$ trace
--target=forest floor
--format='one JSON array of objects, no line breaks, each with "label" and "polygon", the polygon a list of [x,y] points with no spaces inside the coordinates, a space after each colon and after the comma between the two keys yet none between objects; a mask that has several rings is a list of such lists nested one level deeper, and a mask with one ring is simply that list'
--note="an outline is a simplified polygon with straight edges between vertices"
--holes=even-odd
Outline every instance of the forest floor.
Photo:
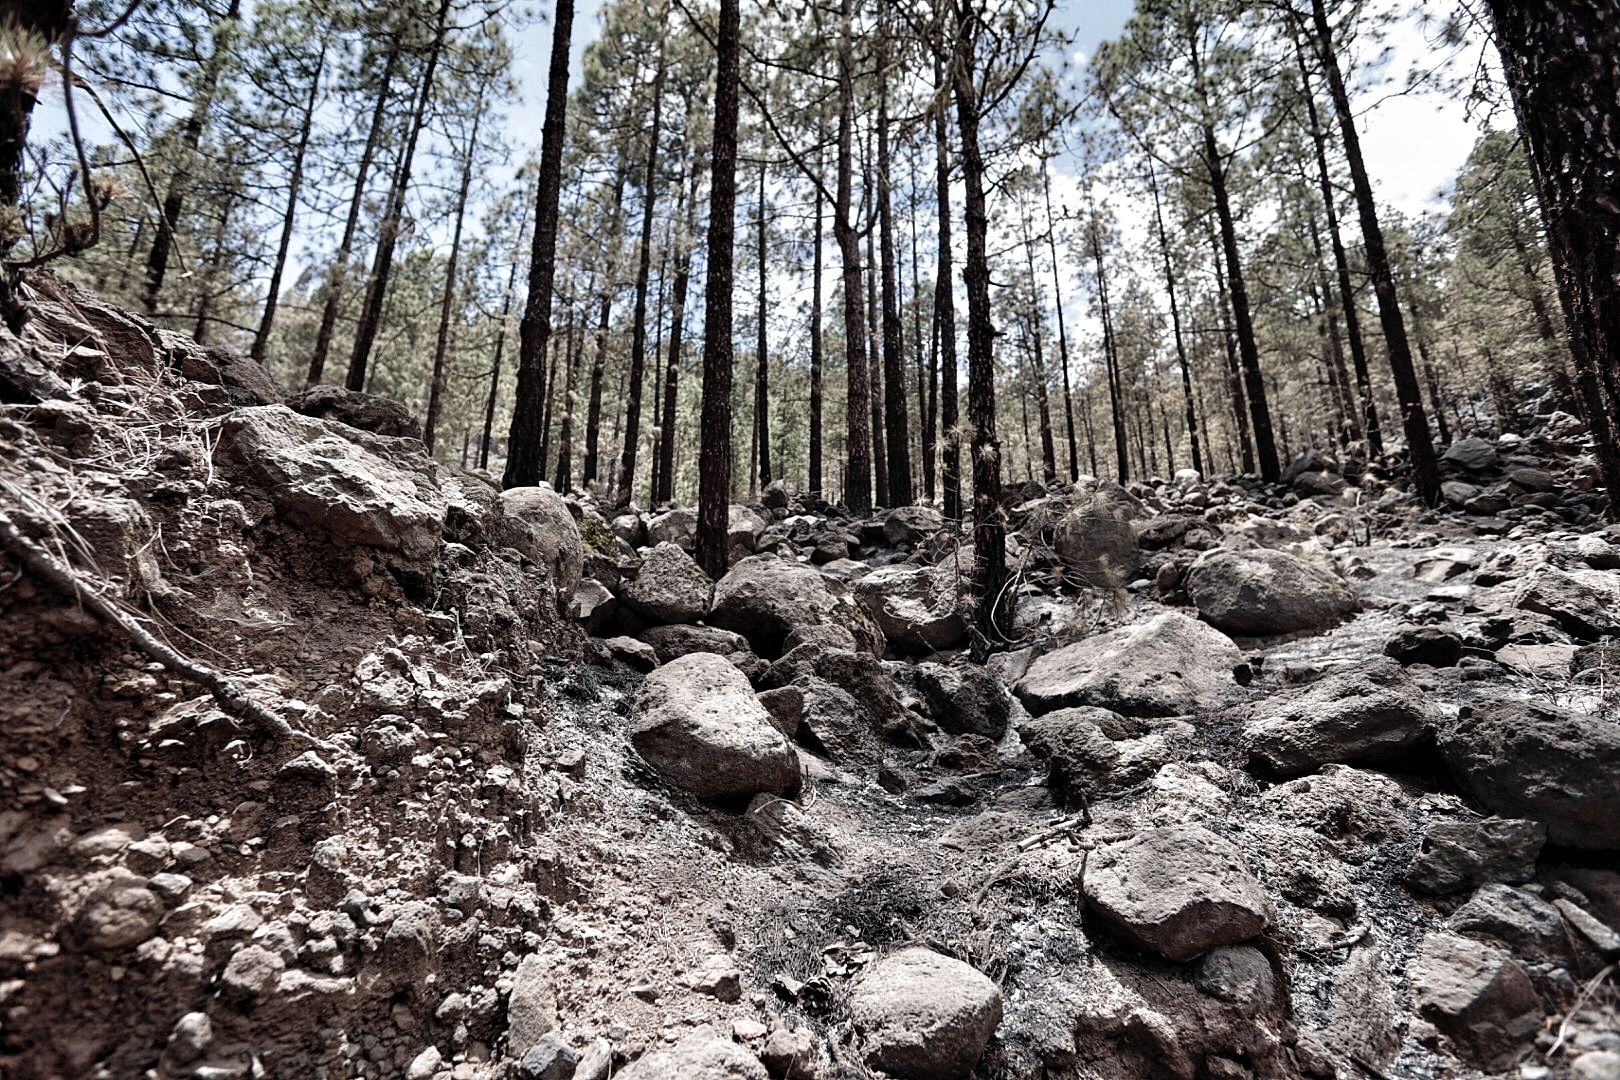
[{"label": "forest floor", "polygon": [[[920,943],[993,979],[1002,1011],[973,1077],[1620,1077],[1620,951],[1619,531],[1594,519],[1590,463],[1577,421],[1551,411],[1452,455],[1447,508],[1423,510],[1388,476],[1304,469],[1291,490],[1184,476],[1117,496],[1141,557],[1121,589],[1084,589],[1060,571],[1065,521],[1097,518],[1100,495],[1026,490],[1015,513],[1022,584],[1018,638],[980,670],[952,646],[904,655],[891,625],[886,659],[823,642],[784,660],[754,633],[733,658],[759,688],[793,686],[866,716],[894,697],[900,710],[862,729],[803,705],[799,791],[718,805],[695,800],[634,750],[649,619],[597,612],[592,638],[565,614],[582,570],[618,601],[653,539],[680,519],[602,515],[588,502],[516,513],[485,478],[429,460],[387,403],[355,400],[295,413],[255,367],[60,290],[17,338],[0,331],[0,506],[22,532],[179,652],[230,675],[310,742],[254,726],[9,557],[0,564],[0,1069],[4,1077],[638,1077],[881,1076],[851,1003],[894,949]],[[841,603],[868,573],[933,573],[952,548],[925,512],[859,522],[778,499],[749,511],[745,548],[801,555],[848,543],[816,576]],[[1213,586],[1210,551],[1288,553],[1325,594],[1276,598],[1310,627],[1210,647],[1144,638],[1054,673],[1039,664],[1111,632],[1255,618],[1254,580]],[[1110,901],[1097,881],[1143,841],[1171,843],[1162,890]],[[1166,935],[1209,935],[1247,902],[1261,923],[1176,958]],[[1461,734],[1514,709],[1491,759]],[[895,619],[949,621],[927,597]],[[742,1055],[692,1052],[705,1037]],[[1191,708],[1159,707],[1191,685]]]}]

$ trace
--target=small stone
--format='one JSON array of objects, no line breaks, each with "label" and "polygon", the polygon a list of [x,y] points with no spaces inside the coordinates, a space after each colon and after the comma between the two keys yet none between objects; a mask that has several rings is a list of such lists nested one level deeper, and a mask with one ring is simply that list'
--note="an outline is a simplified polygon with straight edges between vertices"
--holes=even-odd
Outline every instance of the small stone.
[{"label": "small stone", "polygon": [[1419,1012],[1449,1037],[1463,1057],[1487,1071],[1496,1072],[1511,1064],[1527,1046],[1530,1036],[1539,1028],[1544,1006],[1525,971],[1505,950],[1445,932],[1428,933],[1408,971]]},{"label": "small stone", "polygon": [[517,1074],[520,1080],[571,1080],[575,1076],[579,1057],[570,1047],[554,1034],[547,1034],[524,1054],[518,1063]]},{"label": "small stone", "polygon": [[212,1024],[206,1013],[193,1011],[183,1015],[176,1023],[169,1038],[166,1051],[171,1060],[180,1065],[188,1064],[200,1058],[207,1050],[213,1040]]},{"label": "small stone", "polygon": [[689,985],[694,992],[713,997],[722,1002],[735,1003],[741,999],[741,973],[724,955],[709,958],[704,966],[694,973]]},{"label": "small stone", "polygon": [[440,1069],[444,1059],[436,1046],[429,1045],[413,1058],[406,1069],[406,1080],[430,1080]]},{"label": "small stone", "polygon": [[221,978],[221,988],[223,992],[240,1000],[251,1001],[263,998],[275,988],[286,965],[280,956],[259,945],[248,945],[233,954]]}]

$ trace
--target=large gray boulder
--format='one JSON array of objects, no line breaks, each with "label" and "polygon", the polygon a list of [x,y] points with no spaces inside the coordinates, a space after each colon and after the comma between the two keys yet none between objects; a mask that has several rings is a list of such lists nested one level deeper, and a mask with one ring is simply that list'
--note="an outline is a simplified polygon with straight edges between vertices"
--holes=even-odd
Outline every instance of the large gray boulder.
[{"label": "large gray boulder", "polygon": [[1244,550],[1216,549],[1201,554],[1184,579],[1187,592],[1203,619],[1227,633],[1249,636],[1267,636],[1330,627],[1361,607],[1355,592],[1333,572],[1282,551],[1267,549]]},{"label": "large gray boulder", "polygon": [[987,1043],[1002,1019],[1002,995],[997,985],[970,965],[921,947],[911,947],[889,955],[870,968],[855,985],[849,1008],[867,1065],[899,1080],[966,1080],[971,1077]]},{"label": "large gray boulder", "polygon": [[902,652],[921,653],[951,648],[964,642],[967,629],[961,610],[962,578],[950,565],[926,566],[903,564],[880,567],[861,577],[853,586],[855,594],[891,643]]},{"label": "large gray boulder", "polygon": [[1053,547],[1068,571],[1085,583],[1099,588],[1118,589],[1130,582],[1142,567],[1142,555],[1134,526],[1151,518],[1151,513],[1122,487],[1111,481],[1097,481],[1087,485],[1077,485],[1075,501],[1054,528]]},{"label": "large gray boulder", "polygon": [[800,778],[797,754],[758,701],[746,677],[726,658],[710,653],[692,653],[676,658],[648,675],[636,697],[631,715],[630,738],[637,751],[670,783],[704,799],[731,799],[748,797],[761,792],[784,793],[798,789]]},{"label": "large gray boulder", "polygon": [[1506,817],[1533,819],[1545,823],[1551,843],[1584,850],[1620,850],[1620,726],[1602,718],[1537,703],[1511,700],[1475,703],[1470,714],[1440,732],[1437,739],[1442,757],[1461,787],[1491,811]]},{"label": "large gray boulder", "polygon": [[500,493],[501,516],[493,531],[506,546],[512,547],[549,574],[562,604],[571,599],[582,574],[584,549],[579,530],[566,502],[548,485],[510,488]]},{"label": "large gray boulder", "polygon": [[[430,569],[441,538],[446,503],[434,480],[434,466],[417,440],[376,435],[335,422],[303,416],[280,404],[239,408],[225,417],[221,425],[217,460],[265,489],[278,511],[299,528],[321,532],[340,542],[367,545],[394,554],[401,564],[423,573]],[[572,596],[573,581],[564,595]]]},{"label": "large gray boulder", "polygon": [[1243,742],[1252,759],[1274,773],[1301,774],[1330,763],[1386,762],[1397,759],[1427,741],[1437,717],[1426,696],[1395,661],[1380,656],[1350,670],[1330,674],[1312,684],[1280,693],[1255,706],[1243,730]]},{"label": "large gray boulder", "polygon": [[833,592],[825,577],[810,567],[767,554],[743,558],[716,583],[709,623],[745,635],[759,654],[770,659],[780,655],[784,640],[796,629],[824,626],[847,629],[861,647],[877,651],[881,645],[881,634],[857,603]]},{"label": "large gray boulder", "polygon": [[1183,825],[1148,830],[1121,842],[1101,846],[1086,859],[1082,887],[1087,911],[1126,940],[1174,961],[1189,960],[1217,947],[1247,941],[1262,932],[1271,920],[1271,909],[1265,893],[1232,843],[1200,826]]},{"label": "large gray boulder", "polygon": [[1111,631],[1047,653],[1035,660],[1014,690],[1030,712],[1038,714],[1061,708],[1095,706],[1134,716],[1180,716],[1225,703],[1239,692],[1238,673],[1246,669],[1244,658],[1232,641],[1219,631],[1176,612],[1164,612],[1142,624]]},{"label": "large gray boulder", "polygon": [[885,518],[883,524],[884,538],[889,545],[902,548],[911,548],[935,535],[943,526],[943,517],[938,511],[920,504],[895,508]]},{"label": "large gray boulder", "polygon": [[620,591],[620,599],[634,611],[654,623],[669,624],[693,623],[703,619],[708,613],[713,591],[713,582],[688,554],[674,542],[665,541],[651,548],[644,556],[637,576],[623,585]]},{"label": "large gray boulder", "polygon": [[297,393],[287,399],[287,405],[300,414],[319,419],[334,421],[382,436],[421,439],[422,424],[403,403],[387,397],[351,390],[335,384],[320,384]]}]

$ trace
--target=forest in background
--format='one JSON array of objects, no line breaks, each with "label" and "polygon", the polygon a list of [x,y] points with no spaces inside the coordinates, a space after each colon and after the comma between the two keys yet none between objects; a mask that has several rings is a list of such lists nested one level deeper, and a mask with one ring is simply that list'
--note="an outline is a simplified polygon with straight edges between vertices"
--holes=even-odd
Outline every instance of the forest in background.
[{"label": "forest in background", "polygon": [[[1391,8],[1344,0],[1144,0],[1119,36],[1077,67],[1048,0],[749,5],[748,12],[683,0],[607,5],[574,90],[548,108],[551,202],[544,151],[527,164],[501,117],[516,95],[513,31],[534,15],[502,0],[413,0],[382,6],[327,0],[108,0],[84,5],[71,32],[22,20],[7,38],[15,64],[34,65],[33,89],[108,138],[34,140],[3,180],[12,266],[70,252],[61,272],[200,341],[249,352],[288,386],[329,382],[406,401],[423,417],[425,442],[442,459],[645,505],[697,498],[704,449],[726,458],[726,496],[757,492],[777,477],[856,510],[932,499],[957,518],[979,457],[1001,485],[1098,475],[1127,480],[1191,469],[1277,477],[1290,458],[1317,448],[1373,459],[1401,451],[1424,498],[1439,496],[1434,447],[1470,430],[1508,428],[1532,400],[1553,400],[1591,421],[1565,329],[1531,157],[1514,127],[1483,11]],[[1353,89],[1369,78],[1463,94],[1490,125],[1457,178],[1443,212],[1408,219],[1378,201],[1360,149]],[[1430,34],[1436,63],[1408,73],[1385,70],[1387,35]],[[572,4],[552,10],[551,86],[567,86]],[[712,339],[727,355],[712,432],[700,413]],[[71,39],[73,95],[50,89],[49,57]]]}]

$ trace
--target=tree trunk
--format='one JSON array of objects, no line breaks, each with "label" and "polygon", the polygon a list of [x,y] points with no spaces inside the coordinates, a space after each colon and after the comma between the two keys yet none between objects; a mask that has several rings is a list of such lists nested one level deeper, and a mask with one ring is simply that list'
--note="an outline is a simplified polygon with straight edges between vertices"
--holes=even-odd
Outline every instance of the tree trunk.
[{"label": "tree trunk", "polygon": [[[1185,411],[1185,419],[1194,470],[1202,474],[1205,468],[1198,442],[1198,424],[1194,401],[1190,367],[1184,341],[1168,239],[1164,222],[1153,160],[1150,155],[1146,163],[1153,200],[1158,239],[1161,253],[1172,324],[1174,341],[1181,377]],[[1167,439],[1167,456],[1170,451]]]},{"label": "tree trunk", "polygon": [[[821,498],[823,490],[823,363],[822,307],[823,245],[822,200],[820,183],[815,188],[815,222],[813,246],[812,291],[809,332],[810,340],[810,409],[807,478],[808,494],[813,498]],[[824,165],[822,148],[826,140],[824,114],[818,110],[818,129],[816,170],[819,179]]]},{"label": "tree trunk", "polygon": [[267,288],[265,304],[249,354],[253,360],[263,363],[277,309],[280,288],[292,237],[298,199],[303,182],[305,158],[313,127],[313,118],[326,56],[326,44],[323,40],[314,70],[310,77],[310,86],[288,182],[288,190],[276,256]]},{"label": "tree trunk", "polygon": [[482,103],[480,99],[475,104],[472,124],[465,151],[462,174],[457,196],[450,252],[446,268],[435,346],[429,397],[423,432],[423,441],[430,455],[434,449],[437,424],[441,411],[447,376],[446,368],[453,306],[466,208],[478,143],[478,136],[483,115]]},{"label": "tree trunk", "polygon": [[849,510],[860,513],[872,508],[872,432],[869,419],[870,387],[865,347],[864,318],[862,312],[862,273],[858,234],[852,222],[854,92],[853,73],[853,0],[840,0],[841,29],[838,50],[839,117],[838,132],[838,171],[834,213],[834,233],[841,255],[847,389],[846,402],[846,465],[844,483],[844,501]]},{"label": "tree trunk", "polygon": [[728,563],[727,530],[731,483],[732,369],[733,365],[732,308],[740,38],[739,0],[721,0],[718,31],[710,202],[707,245],[708,267],[706,287],[697,546],[697,561],[716,581],[725,573]]},{"label": "tree trunk", "polygon": [[1212,246],[1212,259],[1216,280],[1217,298],[1222,319],[1221,331],[1227,369],[1229,394],[1237,431],[1243,473],[1255,472],[1255,453],[1248,420],[1249,412],[1246,401],[1233,324],[1229,292],[1222,267],[1224,254],[1214,223],[1211,219],[1210,241]]},{"label": "tree trunk", "polygon": [[519,264],[515,252],[503,298],[491,369],[489,392],[486,401],[478,457],[478,468],[487,469],[491,447],[493,426],[497,403],[510,314]]},{"label": "tree trunk", "polygon": [[880,26],[876,172],[876,191],[881,253],[883,356],[885,392],[884,420],[887,461],[889,505],[902,506],[913,503],[908,415],[902,325],[899,308],[895,244],[893,235],[892,186],[887,85],[887,76],[881,69],[886,63],[886,27]]},{"label": "tree trunk", "polygon": [[380,329],[384,302],[391,276],[392,265],[418,141],[426,122],[428,105],[431,99],[438,62],[443,51],[450,5],[450,0],[441,0],[436,20],[435,35],[430,49],[408,129],[409,134],[399,159],[379,235],[345,382],[346,388],[356,391],[364,389],[370,353]]},{"label": "tree trunk", "polygon": [[563,415],[559,430],[559,446],[553,486],[558,492],[566,493],[572,489],[572,453],[577,374],[580,354],[583,350],[583,323],[575,320],[571,307],[568,322],[565,328],[565,361],[564,382],[560,399]]},{"label": "tree trunk", "polygon": [[672,295],[669,353],[666,362],[666,379],[664,389],[664,413],[666,418],[660,442],[659,484],[653,498],[654,504],[671,502],[674,496],[675,453],[679,386],[686,300],[689,286],[691,249],[695,225],[694,216],[697,193],[697,162],[695,160],[690,194],[685,200],[685,214],[679,246]]},{"label": "tree trunk", "polygon": [[758,490],[771,483],[773,476],[770,449],[768,345],[767,328],[767,294],[766,169],[762,161],[760,172],[756,259],[758,268],[756,364],[754,404],[754,426],[757,449]]},{"label": "tree trunk", "polygon": [[916,168],[916,156],[914,152],[909,158],[911,205],[908,215],[912,288],[912,336],[917,368],[917,392],[919,415],[919,455],[925,500],[931,505],[936,497],[937,397],[937,340],[926,353],[922,343],[922,313],[917,230],[917,209],[920,202]]},{"label": "tree trunk", "polygon": [[1323,0],[1313,0],[1313,18],[1317,33],[1318,57],[1324,69],[1341,128],[1341,139],[1352,180],[1364,241],[1365,255],[1379,311],[1408,445],[1415,489],[1424,502],[1433,506],[1440,501],[1439,467],[1411,354],[1411,350],[1371,187],[1363,159],[1353,113],[1341,75]]},{"label": "tree trunk", "polygon": [[[944,518],[960,521],[962,513],[958,388],[959,378],[956,351],[956,328],[954,314],[954,282],[952,256],[947,103],[940,99],[934,109],[936,166],[937,238],[937,262],[934,301],[934,315],[940,360],[942,449],[941,472]],[[936,43],[934,82],[942,90],[945,85],[944,66],[939,54],[943,52],[943,22],[941,18],[941,40]]]},{"label": "tree trunk", "polygon": [[992,644],[1006,639],[1012,620],[1012,598],[1006,595],[1006,523],[1002,506],[1001,450],[996,429],[994,346],[988,251],[989,224],[984,186],[985,167],[979,142],[980,106],[972,77],[979,16],[969,0],[959,12],[952,73],[962,159],[966,245],[964,271],[968,300],[969,419],[972,429],[971,457],[974,485],[973,541],[975,559],[973,589],[976,600],[974,650],[981,660]]},{"label": "tree trunk", "polygon": [[598,319],[594,343],[593,361],[589,379],[585,434],[585,445],[581,463],[581,485],[588,488],[598,480],[599,472],[601,414],[608,338],[617,270],[614,246],[622,233],[623,194],[628,172],[628,161],[621,158],[614,179],[612,209],[604,238],[608,248],[602,290],[598,299]]},{"label": "tree trunk", "polygon": [[[1323,252],[1317,222],[1313,214],[1308,218],[1317,271],[1318,284],[1321,291],[1333,373],[1344,403],[1341,409],[1344,415],[1343,436],[1359,441],[1363,436],[1362,418],[1356,406],[1357,396],[1351,391],[1349,373],[1345,363],[1344,350],[1338,319],[1339,312],[1323,260]],[[1369,386],[1361,386],[1361,413],[1369,417],[1376,425],[1376,415]],[[1367,372],[1364,354],[1358,368],[1358,376]],[[1357,335],[1352,347],[1359,350],[1360,340]]]},{"label": "tree trunk", "polygon": [[879,314],[877,281],[880,270],[876,250],[874,184],[869,139],[867,153],[864,157],[863,184],[864,219],[867,223],[866,236],[866,263],[864,279],[869,370],[869,396],[875,500],[879,508],[892,506],[889,488],[888,459],[886,442],[884,373],[882,359],[882,325]]},{"label": "tree trunk", "polygon": [[647,296],[650,276],[652,236],[658,181],[657,169],[663,90],[666,68],[664,45],[660,43],[652,91],[652,107],[643,188],[643,206],[632,322],[632,341],[622,449],[617,481],[618,501],[626,505],[632,500],[640,437],[642,396],[645,370]]},{"label": "tree trunk", "polygon": [[1130,476],[1129,450],[1125,424],[1124,407],[1116,341],[1113,333],[1105,267],[1099,228],[1094,209],[1089,238],[1096,271],[1099,315],[1103,330],[1103,348],[1108,381],[1116,459],[1117,481],[1122,484],[1128,481]]},{"label": "tree trunk", "polygon": [[1028,314],[1034,387],[1037,400],[1037,411],[1040,434],[1043,484],[1052,485],[1057,477],[1055,447],[1043,350],[1042,328],[1043,316],[1034,258],[1034,245],[1029,233],[1029,217],[1021,197],[1019,206],[1023,244],[1030,284],[1030,306]]},{"label": "tree trunk", "polygon": [[1052,210],[1048,156],[1042,155],[1042,180],[1047,223],[1047,236],[1054,286],[1054,296],[1059,334],[1060,360],[1063,382],[1063,392],[1070,481],[1076,481],[1079,476],[1079,460],[1072,392],[1063,298],[1056,240],[1055,220]]},{"label": "tree trunk", "polygon": [[321,381],[335,330],[359,219],[364,203],[372,164],[384,130],[394,74],[401,53],[397,35],[390,42],[379,78],[378,90],[367,136],[357,167],[355,182],[337,254],[324,286],[325,297],[321,319],[306,379],[306,386],[314,386]]},{"label": "tree trunk", "polygon": [[556,0],[549,68],[527,297],[519,329],[519,360],[503,487],[532,486],[540,482],[545,466],[541,430],[545,409],[545,374],[550,335],[563,149],[566,133],[566,106],[573,0]]}]

